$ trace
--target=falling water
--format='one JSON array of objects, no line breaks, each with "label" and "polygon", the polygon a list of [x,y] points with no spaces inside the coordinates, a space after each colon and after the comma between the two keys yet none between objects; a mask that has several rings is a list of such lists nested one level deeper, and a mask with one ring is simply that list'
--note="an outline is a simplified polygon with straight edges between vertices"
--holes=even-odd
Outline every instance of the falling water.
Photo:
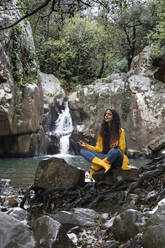
[{"label": "falling water", "polygon": [[57,120],[56,121],[56,127],[54,133],[59,139],[60,151],[61,154],[67,154],[69,150],[69,139],[71,134],[73,130],[72,120],[71,117],[68,105],[68,102],[66,102],[65,108],[60,114]]},{"label": "falling water", "polygon": [[5,179],[1,178],[0,181],[0,196],[1,200],[0,205],[5,204],[8,198],[11,194],[11,193],[13,190],[13,189],[10,184],[11,182],[11,180],[9,179]]}]

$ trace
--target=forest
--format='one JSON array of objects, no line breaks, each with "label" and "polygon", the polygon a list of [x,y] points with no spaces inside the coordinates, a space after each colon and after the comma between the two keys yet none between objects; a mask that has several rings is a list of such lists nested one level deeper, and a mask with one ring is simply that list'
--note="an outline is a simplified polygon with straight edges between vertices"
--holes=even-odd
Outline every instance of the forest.
[{"label": "forest", "polygon": [[40,1],[28,0],[24,0],[17,3],[17,7],[21,10],[22,17],[15,23],[10,25],[14,25],[23,19],[28,19],[31,24],[33,32],[36,50],[36,58],[42,72],[53,74],[60,80],[64,88],[70,91],[77,85],[85,85],[89,84],[98,78],[106,77],[112,73],[117,73],[129,71],[133,58],[142,51],[144,47],[148,45],[152,46],[151,52],[151,56],[155,62],[163,55],[165,42],[165,0],[150,0],[146,1],[128,0],[106,0],[102,1],[96,0],[86,0],[88,1],[72,0],[67,1],[65,0],[46,0]]}]

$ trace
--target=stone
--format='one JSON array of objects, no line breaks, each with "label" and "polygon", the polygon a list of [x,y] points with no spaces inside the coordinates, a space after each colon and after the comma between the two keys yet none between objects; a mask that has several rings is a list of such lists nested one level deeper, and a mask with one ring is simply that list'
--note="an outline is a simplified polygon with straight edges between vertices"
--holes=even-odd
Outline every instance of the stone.
[{"label": "stone", "polygon": [[147,221],[145,227],[145,229],[142,236],[142,244],[144,248],[156,248],[154,247],[164,248],[165,240],[165,228],[164,230],[165,222],[165,199],[162,199],[153,210],[149,212],[150,216],[150,217]]},{"label": "stone", "polygon": [[142,239],[142,244],[144,248],[156,248],[154,247],[164,248],[165,242],[165,232],[164,223],[161,224],[153,226],[150,226],[144,231]]},{"label": "stone", "polygon": [[126,241],[133,237],[142,230],[142,228],[145,224],[145,218],[141,212],[133,209],[127,209],[127,210],[118,215],[113,222],[112,231],[116,240],[121,241]]},{"label": "stone", "polygon": [[79,208],[73,208],[71,212],[65,211],[58,212],[57,214],[53,215],[52,214],[52,218],[56,220],[62,224],[63,224],[66,229],[68,230],[73,227],[78,226],[84,227],[97,226],[96,218],[97,219],[99,218],[98,213],[91,209]]},{"label": "stone", "polygon": [[7,248],[5,247],[12,248],[35,248],[35,242],[32,233],[29,229],[29,227],[25,225],[13,217],[5,213],[0,212],[0,224],[1,222],[0,229],[0,247],[3,248]]},{"label": "stone", "polygon": [[138,173],[138,169],[136,168],[131,168],[131,170],[122,170],[121,167],[117,167],[112,169],[110,169],[105,175],[104,170],[99,170],[99,171],[94,173],[93,176],[96,182],[102,181],[108,184],[114,184],[121,181],[126,179],[129,180],[138,179],[139,175]]},{"label": "stone", "polygon": [[54,248],[52,247],[59,248],[74,248],[75,246],[71,240],[68,237],[64,228],[60,223],[48,216],[43,216],[41,217],[40,217],[33,223],[32,228],[36,242],[37,247],[48,248]]},{"label": "stone", "polygon": [[68,188],[82,185],[85,181],[85,171],[76,168],[66,163],[64,159],[58,158],[51,158],[49,159],[41,160],[38,166],[35,174],[34,185],[45,189],[49,189],[57,187],[61,187]]},{"label": "stone", "polygon": [[27,217],[27,211],[19,207],[16,207],[11,209],[6,213],[9,215],[17,219],[18,220],[22,221],[26,221]]},{"label": "stone", "polygon": [[151,150],[153,152],[159,151],[160,150],[165,147],[165,137],[163,136],[159,137],[157,137],[153,140],[150,141],[148,145],[147,143],[147,148]]},{"label": "stone", "polygon": [[127,155],[128,157],[133,159],[144,158],[146,154],[146,152],[142,151],[144,152],[133,149],[128,149],[127,151]]}]

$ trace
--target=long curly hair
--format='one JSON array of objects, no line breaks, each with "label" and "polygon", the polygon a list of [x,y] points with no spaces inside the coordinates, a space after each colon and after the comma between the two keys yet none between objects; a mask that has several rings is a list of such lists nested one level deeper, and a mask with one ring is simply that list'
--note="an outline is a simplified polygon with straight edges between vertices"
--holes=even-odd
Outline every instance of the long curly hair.
[{"label": "long curly hair", "polygon": [[[120,119],[119,115],[116,110],[112,109],[108,108],[110,109],[106,109],[104,113],[104,117],[101,125],[100,132],[101,137],[102,135],[103,141],[103,153],[107,153],[109,151],[110,145],[111,145],[113,141],[117,141],[119,140],[120,132]],[[107,122],[105,121],[105,117],[107,110],[110,110],[112,113],[112,118],[113,116],[111,123],[110,128]]]}]

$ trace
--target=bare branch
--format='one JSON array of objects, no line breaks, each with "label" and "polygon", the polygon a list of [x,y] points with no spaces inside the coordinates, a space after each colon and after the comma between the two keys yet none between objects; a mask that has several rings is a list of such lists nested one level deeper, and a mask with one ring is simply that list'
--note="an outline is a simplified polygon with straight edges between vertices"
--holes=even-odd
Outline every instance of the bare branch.
[{"label": "bare branch", "polygon": [[22,20],[26,19],[26,18],[31,16],[36,13],[40,10],[47,6],[51,0],[46,0],[44,3],[37,8],[32,11],[32,12],[27,14],[23,16],[15,22],[12,24],[8,26],[0,28],[0,31],[6,29],[10,28],[16,25],[22,21]]},{"label": "bare branch", "polygon": [[83,2],[85,1],[79,0],[79,2],[80,2],[84,5],[89,6],[87,7],[91,7],[91,5],[87,3]]}]

